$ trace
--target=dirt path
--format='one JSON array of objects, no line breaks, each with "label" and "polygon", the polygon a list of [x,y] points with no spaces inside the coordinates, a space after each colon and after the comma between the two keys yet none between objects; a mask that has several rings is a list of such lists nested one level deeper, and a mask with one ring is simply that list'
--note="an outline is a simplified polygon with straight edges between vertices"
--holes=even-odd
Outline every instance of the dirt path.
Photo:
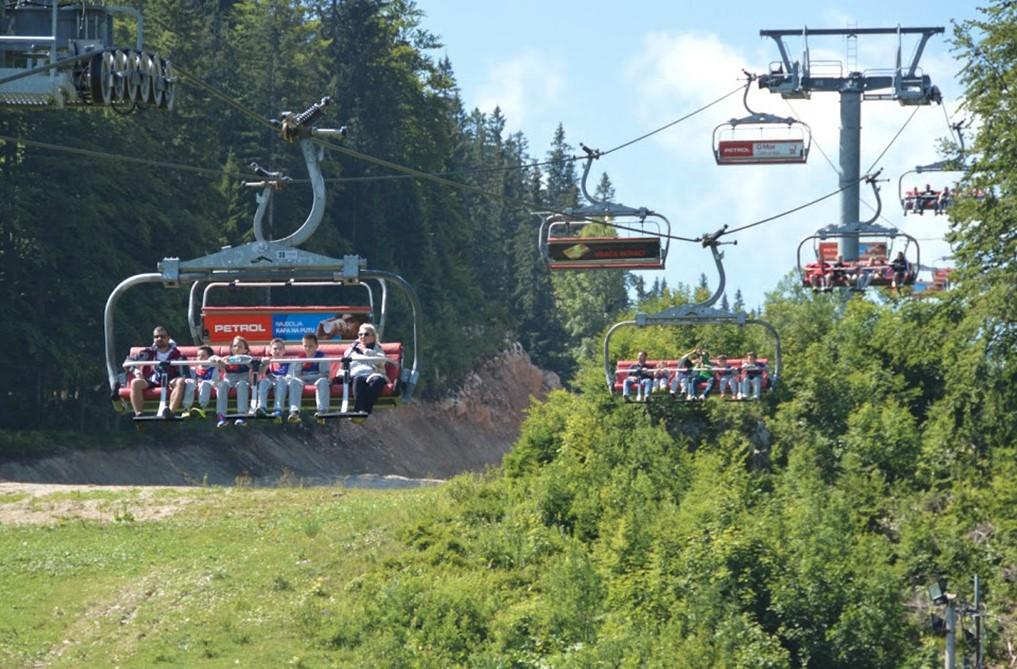
[{"label": "dirt path", "polygon": [[[186,495],[168,497],[157,493],[167,490],[188,491],[187,487],[157,486],[144,487],[0,482],[0,525],[23,524],[44,524],[76,519],[116,521],[128,518],[139,521],[158,520],[171,516],[193,501]],[[125,498],[120,494],[116,500],[101,494],[105,492],[124,493],[127,490],[135,493]]]}]

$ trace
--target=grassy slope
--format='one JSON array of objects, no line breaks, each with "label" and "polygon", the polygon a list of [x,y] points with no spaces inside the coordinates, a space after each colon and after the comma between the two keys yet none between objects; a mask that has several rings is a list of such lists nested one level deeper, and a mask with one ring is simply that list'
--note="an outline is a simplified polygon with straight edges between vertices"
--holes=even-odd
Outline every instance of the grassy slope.
[{"label": "grassy slope", "polygon": [[[0,614],[0,667],[158,666],[217,667],[352,666],[337,649],[315,641],[323,622],[342,604],[344,590],[386,554],[394,527],[401,525],[411,508],[426,505],[436,494],[435,490],[373,491],[326,489],[242,489],[197,488],[183,491],[165,490],[141,502],[137,491],[48,495],[30,504],[66,517],[44,525],[0,526]],[[105,520],[74,519],[74,502],[97,501]],[[181,507],[177,513],[160,521],[141,521],[145,504]],[[26,503],[20,495],[0,497],[0,507]]]}]

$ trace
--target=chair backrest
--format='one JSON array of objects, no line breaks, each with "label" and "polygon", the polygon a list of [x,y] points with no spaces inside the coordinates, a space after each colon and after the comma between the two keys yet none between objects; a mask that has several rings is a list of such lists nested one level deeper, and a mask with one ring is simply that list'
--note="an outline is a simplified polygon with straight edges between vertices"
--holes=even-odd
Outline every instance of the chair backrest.
[{"label": "chair backrest", "polygon": [[[328,339],[352,341],[361,323],[371,322],[372,314],[370,307],[365,306],[206,306],[202,310],[202,332],[204,340],[210,343],[229,343],[235,335],[242,335],[252,343],[266,343],[273,338],[280,338],[287,342],[299,343],[305,333],[317,334],[319,323],[338,318],[345,318],[350,324],[344,331],[337,331],[338,336]],[[343,337],[348,331],[349,337]]]}]

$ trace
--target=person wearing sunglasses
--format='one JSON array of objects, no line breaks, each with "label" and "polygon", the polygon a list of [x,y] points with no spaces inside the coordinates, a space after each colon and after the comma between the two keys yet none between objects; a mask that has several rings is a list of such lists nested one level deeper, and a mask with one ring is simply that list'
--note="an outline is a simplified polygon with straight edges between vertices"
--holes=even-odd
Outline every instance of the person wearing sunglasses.
[{"label": "person wearing sunglasses", "polygon": [[359,326],[356,343],[347,348],[343,356],[350,359],[350,371],[355,401],[355,411],[370,414],[377,399],[388,383],[385,368],[388,361],[380,344],[377,340],[377,332],[373,324],[365,323]]},{"label": "person wearing sunglasses", "polygon": [[[143,391],[147,389],[160,387],[164,381],[169,384],[170,397],[169,405],[163,409],[162,418],[170,419],[180,407],[182,399],[184,383],[184,374],[180,366],[169,366],[161,371],[154,366],[131,367],[129,384],[131,404],[136,417],[142,415],[144,403]],[[153,344],[143,349],[135,356],[136,360],[159,362],[169,362],[186,359],[170,337],[166,328],[158,325],[153,331]]]}]

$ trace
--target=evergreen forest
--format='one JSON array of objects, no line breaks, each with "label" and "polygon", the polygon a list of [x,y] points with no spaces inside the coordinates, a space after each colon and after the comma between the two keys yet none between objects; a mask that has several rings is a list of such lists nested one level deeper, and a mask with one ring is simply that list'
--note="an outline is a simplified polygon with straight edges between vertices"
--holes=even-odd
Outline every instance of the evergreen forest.
[{"label": "evergreen forest", "polygon": [[[151,269],[164,255],[195,256],[248,239],[254,200],[235,177],[251,160],[301,178],[300,156],[213,93],[219,91],[255,111],[301,108],[327,94],[337,101],[330,114],[350,128],[345,144],[362,153],[469,183],[478,190],[454,190],[413,178],[331,183],[325,223],[307,247],[335,257],[352,251],[408,278],[426,306],[425,393],[453,385],[475,361],[519,340],[540,366],[558,372],[568,385],[531,409],[515,446],[498,470],[455,479],[401,521],[384,553],[351,582],[331,582],[327,562],[317,577],[323,596],[302,599],[295,631],[325,666],[455,667],[733,667],[911,668],[942,666],[942,609],[925,590],[939,578],[966,605],[979,578],[987,667],[1017,664],[1017,124],[1017,4],[990,1],[975,20],[953,26],[951,41],[961,63],[965,113],[976,119],[961,191],[986,193],[981,199],[959,196],[949,213],[956,281],[950,290],[923,301],[881,291],[850,297],[806,292],[793,274],[776,283],[758,312],[782,335],[785,369],[779,386],[760,403],[621,402],[605,392],[600,346],[610,323],[706,297],[708,286],[645,287],[620,271],[550,276],[537,253],[535,222],[519,200],[551,208],[580,204],[573,148],[561,126],[545,150],[506,130],[503,116],[464,110],[450,62],[432,57],[438,39],[420,28],[420,12],[406,0],[181,2],[150,0],[144,4],[149,42],[214,89],[190,88],[172,114],[105,115],[100,133],[93,115],[3,113],[0,134],[215,169],[219,177],[64,154],[7,140],[0,145],[0,339],[12,356],[2,376],[0,426],[9,434],[38,428],[97,431],[110,428],[101,357],[101,305],[119,278]],[[633,358],[638,350],[768,351],[766,335],[749,327],[628,328],[613,340],[618,358]],[[183,333],[183,299],[161,291],[127,302],[121,320],[141,342],[155,320]],[[274,219],[280,236],[304,219],[307,194],[293,187],[278,199]],[[391,173],[378,166],[331,153],[322,164],[327,177],[353,178]],[[610,176],[598,175],[598,194],[611,195]],[[960,654],[974,658],[973,644],[961,634]],[[972,631],[971,614],[957,624]]]}]

